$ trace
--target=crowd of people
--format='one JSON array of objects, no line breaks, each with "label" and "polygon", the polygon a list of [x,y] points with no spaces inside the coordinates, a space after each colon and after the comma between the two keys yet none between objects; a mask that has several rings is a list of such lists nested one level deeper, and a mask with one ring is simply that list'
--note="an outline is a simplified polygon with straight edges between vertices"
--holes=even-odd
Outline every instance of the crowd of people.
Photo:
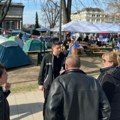
[{"label": "crowd of people", "polygon": [[[40,68],[38,80],[39,90],[44,92],[44,97],[45,99],[43,109],[43,116],[44,120],[120,120],[120,114],[119,116],[120,108],[120,77],[119,54],[113,51],[111,52],[107,52],[102,55],[102,68],[99,69],[101,73],[97,79],[87,75],[80,67],[81,66],[80,57],[76,54],[75,50],[71,52],[70,49],[82,49],[81,45],[76,41],[74,37],[67,36],[66,39],[69,41],[64,41],[63,46],[64,44],[66,52],[69,48],[69,53],[63,53],[61,50],[61,42],[57,39],[53,41],[52,48],[52,52],[44,56],[41,63]],[[10,120],[9,109],[9,105],[7,99],[8,94],[9,96],[10,90],[10,84],[7,78],[7,73],[4,65],[0,65],[0,120]],[[4,85],[5,90],[1,87]]]},{"label": "crowd of people", "polygon": [[78,55],[83,53],[87,53],[88,50],[91,50],[91,48],[110,48],[114,50],[119,51],[120,49],[120,35],[118,34],[101,34],[103,33],[99,34],[79,34],[75,33],[77,34],[72,34],[68,33],[63,41],[62,45],[66,54],[73,55]]},{"label": "crowd of people", "polygon": [[[100,47],[106,46],[104,47],[109,46],[111,46],[113,48],[120,49],[120,44],[119,46],[120,42],[120,35],[118,34],[103,33],[92,33],[94,34],[87,33],[83,33],[79,34],[81,33],[76,33],[75,36],[76,36],[76,40],[80,42],[84,41],[85,42],[86,42],[90,45],[96,45]],[[70,33],[66,36],[70,36],[71,34]]]}]

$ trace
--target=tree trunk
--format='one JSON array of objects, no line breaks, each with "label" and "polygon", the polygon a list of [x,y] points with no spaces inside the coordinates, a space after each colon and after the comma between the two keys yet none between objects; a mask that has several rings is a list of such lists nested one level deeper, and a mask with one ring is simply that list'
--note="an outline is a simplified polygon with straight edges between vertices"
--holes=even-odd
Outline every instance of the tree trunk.
[{"label": "tree trunk", "polygon": [[[65,1],[67,0],[62,0],[62,4],[63,16],[63,24],[65,24],[69,22],[70,20],[71,22],[71,8],[72,0],[69,0]],[[66,4],[67,1],[67,6]]]},{"label": "tree trunk", "polygon": [[[11,4],[11,1],[13,0],[7,0],[3,5],[1,9],[0,18],[0,25],[2,25],[2,23],[6,16],[8,11]],[[1,3],[1,2],[0,1],[0,3]]]},{"label": "tree trunk", "polygon": [[72,0],[68,0],[67,9],[67,17],[68,15],[67,19],[68,17],[67,22],[69,22],[71,21],[71,10]]},{"label": "tree trunk", "polygon": [[63,24],[67,23],[67,12],[66,5],[66,1],[64,0],[62,0],[62,6],[63,14],[62,21],[63,19]]}]

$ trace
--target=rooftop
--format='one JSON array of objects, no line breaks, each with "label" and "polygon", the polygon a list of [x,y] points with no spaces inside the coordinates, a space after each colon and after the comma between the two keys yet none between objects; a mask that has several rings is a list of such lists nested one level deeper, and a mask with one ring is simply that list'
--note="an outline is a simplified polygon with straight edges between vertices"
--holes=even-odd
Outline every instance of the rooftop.
[{"label": "rooftop", "polygon": [[[11,6],[24,6],[23,3],[13,3],[12,1]],[[4,4],[4,2],[0,2],[0,6]]]}]

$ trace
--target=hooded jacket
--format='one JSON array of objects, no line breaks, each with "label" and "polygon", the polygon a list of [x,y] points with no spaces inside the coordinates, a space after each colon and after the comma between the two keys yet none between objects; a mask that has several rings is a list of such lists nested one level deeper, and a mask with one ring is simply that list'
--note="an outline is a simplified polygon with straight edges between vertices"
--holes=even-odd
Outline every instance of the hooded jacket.
[{"label": "hooded jacket", "polygon": [[120,66],[118,66],[108,71],[104,77],[103,81],[104,81],[102,85],[104,91],[110,103],[111,107],[111,115],[110,120],[120,120]]},{"label": "hooded jacket", "polygon": [[98,77],[98,81],[102,87],[103,82],[104,84],[105,79],[104,78],[108,72],[112,70],[112,69],[116,67],[112,66],[111,66],[109,67],[101,68],[100,71],[100,75]]},{"label": "hooded jacket", "polygon": [[58,77],[53,81],[49,94],[47,101],[45,113],[45,120],[109,120],[110,112],[110,107],[107,99],[102,89],[95,79],[91,77],[88,77],[83,71],[79,70],[70,70],[68,71],[67,71],[62,75]]}]

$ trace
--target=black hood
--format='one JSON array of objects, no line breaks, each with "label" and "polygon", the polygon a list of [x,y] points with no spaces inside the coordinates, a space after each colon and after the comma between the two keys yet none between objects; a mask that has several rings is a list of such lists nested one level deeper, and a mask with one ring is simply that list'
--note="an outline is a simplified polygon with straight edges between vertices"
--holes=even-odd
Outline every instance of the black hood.
[{"label": "black hood", "polygon": [[103,74],[108,71],[114,68],[114,66],[109,66],[111,67],[100,68],[100,73]]},{"label": "black hood", "polygon": [[108,74],[113,75],[111,76],[118,80],[120,81],[120,66],[115,67],[112,71],[108,71],[111,72]]}]

